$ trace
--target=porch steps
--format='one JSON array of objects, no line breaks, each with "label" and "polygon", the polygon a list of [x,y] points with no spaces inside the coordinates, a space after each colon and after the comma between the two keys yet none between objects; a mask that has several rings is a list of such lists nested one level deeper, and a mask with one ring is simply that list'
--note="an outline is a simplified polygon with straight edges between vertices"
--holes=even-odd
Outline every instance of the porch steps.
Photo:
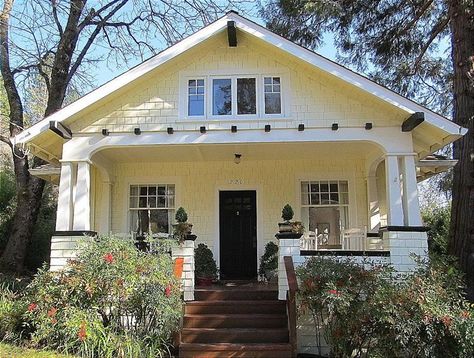
[{"label": "porch steps", "polygon": [[195,294],[196,301],[186,303],[179,352],[179,358],[248,357],[269,357],[278,358],[291,356],[291,347],[289,343],[287,318],[285,302],[277,299],[278,291],[270,290],[261,290],[253,288],[231,289],[211,288],[213,289],[196,289]]}]

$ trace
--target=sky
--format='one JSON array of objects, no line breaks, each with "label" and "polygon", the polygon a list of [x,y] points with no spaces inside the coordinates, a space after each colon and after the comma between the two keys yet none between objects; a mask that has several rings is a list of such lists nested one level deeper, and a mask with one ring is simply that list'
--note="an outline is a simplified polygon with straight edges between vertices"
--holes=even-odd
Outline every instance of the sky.
[{"label": "sky", "polygon": [[[123,68],[119,68],[108,66],[105,62],[98,64],[95,68],[91,68],[92,72],[88,73],[95,78],[94,87],[95,88],[107,82],[143,61],[138,57],[134,59],[131,59],[127,66],[123,66]],[[333,36],[327,32],[323,38],[323,44],[318,48],[316,50],[319,54],[332,60],[336,60],[336,50],[333,44]],[[265,25],[261,18],[255,15],[241,14],[263,26]],[[167,47],[165,44],[158,42],[153,45],[160,51]],[[101,51],[99,47],[94,50],[98,53]]]}]

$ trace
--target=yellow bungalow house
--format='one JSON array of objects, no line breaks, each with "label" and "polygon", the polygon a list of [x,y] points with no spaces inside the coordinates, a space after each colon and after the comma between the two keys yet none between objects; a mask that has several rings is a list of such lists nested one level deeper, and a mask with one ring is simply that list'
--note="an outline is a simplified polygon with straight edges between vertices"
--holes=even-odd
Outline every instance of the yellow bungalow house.
[{"label": "yellow bungalow house", "polygon": [[[216,258],[222,279],[251,280],[257,277],[258,261],[268,241],[274,241],[283,206],[289,202],[306,229],[302,239],[280,239],[279,299],[284,300],[288,286],[282,256],[291,256],[297,265],[308,255],[321,254],[366,256],[393,264],[398,271],[409,271],[414,265],[409,253],[424,254],[427,249],[427,238],[420,214],[416,182],[455,163],[451,161],[426,159],[434,152],[460,138],[466,131],[447,119],[311,51],[292,43],[234,12],[230,12],[213,23],[116,78],[21,133],[15,141],[50,163],[51,167],[32,170],[33,174],[54,180],[60,177],[56,232],[52,240],[51,269],[59,269],[74,255],[74,243],[85,234],[157,235],[170,233],[175,210],[182,205],[187,211],[198,241],[208,245]],[[192,347],[192,338],[187,349],[182,348],[182,356],[227,356],[219,345]],[[291,356],[290,350],[274,350],[287,341],[254,348],[253,354],[233,356]],[[184,268],[185,300],[194,301],[194,268],[190,257]],[[305,332],[298,332],[298,351],[312,351]],[[183,248],[191,257],[194,242]],[[233,347],[235,351],[246,352],[245,346]]]}]

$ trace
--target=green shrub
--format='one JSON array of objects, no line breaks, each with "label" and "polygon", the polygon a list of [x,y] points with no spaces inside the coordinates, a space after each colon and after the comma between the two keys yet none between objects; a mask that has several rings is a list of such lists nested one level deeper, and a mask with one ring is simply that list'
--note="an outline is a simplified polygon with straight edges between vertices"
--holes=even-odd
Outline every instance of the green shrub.
[{"label": "green shrub", "polygon": [[322,346],[322,334],[331,348],[331,357],[380,357],[384,356],[397,357],[471,357],[474,352],[474,329],[473,310],[461,296],[462,289],[460,277],[448,267],[437,263],[420,266],[416,272],[401,279],[395,279],[391,267],[368,264],[357,264],[353,261],[339,260],[332,258],[312,258],[297,270],[300,281],[299,304],[299,313],[304,314],[309,313],[313,320],[316,332],[316,344]]},{"label": "green shrub", "polygon": [[270,241],[265,245],[265,249],[264,253],[260,259],[259,274],[263,278],[268,281],[274,276],[278,267],[278,246],[274,243]]},{"label": "green shrub", "polygon": [[179,223],[183,223],[187,222],[188,218],[188,216],[184,208],[183,207],[179,207],[176,212],[175,216],[175,220]]},{"label": "green shrub", "polygon": [[18,279],[13,277],[0,274],[0,340],[7,342],[11,342],[18,343],[24,334],[28,333],[26,329],[23,317],[27,306],[27,302],[24,296],[25,288],[27,283],[27,279]]},{"label": "green shrub", "polygon": [[125,240],[106,237],[101,237],[96,240],[90,239],[82,242],[77,258],[70,261],[65,269],[58,272],[51,272],[44,268],[39,271],[29,288],[31,299],[29,303],[27,317],[31,322],[33,329],[32,342],[38,346],[54,349],[87,357],[102,357],[129,356],[152,357],[159,356],[166,352],[172,333],[177,329],[181,311],[181,302],[178,282],[174,277],[171,257],[164,253],[152,254],[136,250],[133,243]]},{"label": "green shrub", "polygon": [[446,255],[448,252],[448,245],[451,214],[451,206],[434,206],[422,209],[422,215],[424,224],[429,227],[428,235],[429,249],[430,254]]},{"label": "green shrub", "polygon": [[203,278],[209,278],[216,279],[218,271],[216,261],[214,260],[212,251],[204,244],[201,242],[195,250],[195,273],[196,277]]},{"label": "green shrub", "polygon": [[2,168],[0,171],[0,249],[4,248],[7,242],[12,222],[16,204],[16,186],[15,179],[13,171],[7,168]]},{"label": "green shrub", "polygon": [[286,221],[290,221],[293,217],[294,216],[294,212],[291,206],[292,205],[287,204],[283,207],[282,212],[282,219]]}]

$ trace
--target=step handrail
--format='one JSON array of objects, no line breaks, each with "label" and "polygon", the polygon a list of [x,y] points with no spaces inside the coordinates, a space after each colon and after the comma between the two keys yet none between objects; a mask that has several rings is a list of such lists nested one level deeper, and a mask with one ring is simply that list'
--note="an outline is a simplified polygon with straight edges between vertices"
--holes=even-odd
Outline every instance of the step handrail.
[{"label": "step handrail", "polygon": [[296,357],[297,353],[297,340],[296,325],[297,321],[296,306],[296,293],[298,290],[298,284],[295,271],[294,266],[293,260],[291,256],[284,256],[284,264],[288,283],[287,300],[288,325],[289,333],[289,341],[291,346],[292,352],[292,357]]}]

